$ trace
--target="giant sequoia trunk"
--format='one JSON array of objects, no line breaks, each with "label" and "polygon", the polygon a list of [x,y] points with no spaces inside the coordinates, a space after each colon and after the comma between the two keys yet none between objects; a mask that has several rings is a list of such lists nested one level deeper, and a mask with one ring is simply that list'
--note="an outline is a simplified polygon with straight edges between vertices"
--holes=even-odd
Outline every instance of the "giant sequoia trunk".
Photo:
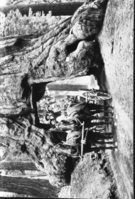
[{"label": "giant sequoia trunk", "polygon": [[17,38],[4,38],[4,41],[1,41],[2,48],[0,50],[0,66],[1,70],[0,75],[0,127],[1,134],[0,139],[0,145],[3,152],[1,156],[2,160],[10,158],[11,159],[26,154],[32,160],[39,170],[43,171],[49,175],[49,179],[52,184],[60,186],[70,182],[70,174],[73,170],[74,166],[74,161],[71,157],[71,147],[61,148],[58,144],[66,139],[66,134],[60,132],[50,131],[48,125],[40,124],[39,122],[36,102],[43,96],[41,95],[38,100],[34,87],[44,87],[43,92],[45,91],[45,86],[48,82],[86,75],[92,73],[100,75],[103,64],[98,42],[96,38],[97,34],[99,33],[103,22],[107,0],[99,0],[91,1],[89,0],[80,7],[75,13],[73,17],[61,22],[47,33],[38,37],[24,36]]}]

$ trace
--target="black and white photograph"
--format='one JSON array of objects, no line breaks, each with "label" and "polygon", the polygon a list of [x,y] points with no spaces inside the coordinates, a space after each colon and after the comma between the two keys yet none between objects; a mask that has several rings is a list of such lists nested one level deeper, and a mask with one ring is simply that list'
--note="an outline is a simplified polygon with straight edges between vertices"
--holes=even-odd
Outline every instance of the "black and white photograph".
[{"label": "black and white photograph", "polygon": [[133,55],[134,31],[134,0],[0,0],[0,198],[66,198],[111,199],[134,199],[134,182],[133,119],[133,69],[134,59]]}]

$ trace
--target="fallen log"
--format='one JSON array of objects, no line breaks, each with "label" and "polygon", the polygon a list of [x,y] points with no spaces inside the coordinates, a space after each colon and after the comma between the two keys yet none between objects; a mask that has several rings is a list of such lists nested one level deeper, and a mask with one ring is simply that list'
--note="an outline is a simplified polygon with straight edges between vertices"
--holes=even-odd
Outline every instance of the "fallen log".
[{"label": "fallen log", "polygon": [[39,198],[39,197],[44,198],[56,198],[58,190],[59,189],[57,189],[49,184],[48,180],[38,179],[32,179],[17,177],[14,178],[5,176],[0,176],[0,191],[9,193],[8,192],[16,194],[20,194],[16,196],[19,196],[21,194],[22,197],[23,195],[27,197],[28,196],[36,198],[36,197]]},{"label": "fallen log", "polygon": [[33,13],[40,12],[44,12],[46,14],[50,11],[51,11],[53,16],[60,16],[73,15],[73,14],[77,9],[79,7],[82,5],[82,2],[70,2],[68,3],[50,3],[38,4],[22,5],[15,5],[2,7],[0,8],[0,12],[4,13],[6,16],[11,10],[16,11],[18,9],[22,15],[27,15],[28,17],[29,12],[29,8],[31,8]]}]

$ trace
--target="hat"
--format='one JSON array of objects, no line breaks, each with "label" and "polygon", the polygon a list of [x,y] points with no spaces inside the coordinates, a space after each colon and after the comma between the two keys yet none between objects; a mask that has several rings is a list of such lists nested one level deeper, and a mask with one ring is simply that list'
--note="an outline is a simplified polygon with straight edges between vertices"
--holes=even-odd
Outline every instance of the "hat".
[{"label": "hat", "polygon": [[50,122],[51,125],[54,126],[55,126],[56,122],[57,123],[55,119],[51,119]]},{"label": "hat", "polygon": [[[46,121],[50,121],[50,119],[51,119],[49,114],[47,113],[46,112],[45,116],[44,116]],[[48,117],[49,117],[49,118],[48,119]]]},{"label": "hat", "polygon": [[50,105],[49,104],[46,108],[46,110],[49,111],[47,112],[52,111],[52,109]]}]

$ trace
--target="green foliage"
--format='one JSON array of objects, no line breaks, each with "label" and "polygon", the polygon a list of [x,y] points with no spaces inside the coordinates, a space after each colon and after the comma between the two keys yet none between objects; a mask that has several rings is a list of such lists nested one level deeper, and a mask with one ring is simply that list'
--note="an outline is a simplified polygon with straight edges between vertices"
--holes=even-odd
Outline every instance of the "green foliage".
[{"label": "green foliage", "polygon": [[[12,10],[9,12],[7,16],[0,12],[0,37],[4,37],[18,35],[34,34],[34,33],[38,34],[40,33],[44,33],[48,31],[50,27],[54,25],[54,24],[57,25],[61,19],[68,18],[65,16],[52,16],[51,10],[46,16],[44,13],[45,12],[38,12],[33,14],[33,13],[30,7],[28,16],[24,15],[22,17],[22,15],[19,11],[19,10],[14,11]],[[78,2],[83,2],[84,0],[40,0],[8,0],[7,5],[7,6],[14,5],[30,4],[47,3],[51,3]]]},{"label": "green foliage", "polygon": [[21,13],[20,13],[18,9],[15,11],[11,10],[6,17],[3,13],[0,13],[0,37],[5,36],[3,37],[10,36],[19,35],[23,35],[37,33],[37,34],[40,33],[47,32],[51,26],[58,23],[61,18],[62,17],[58,17],[52,16],[51,10],[46,16],[44,13],[45,12],[38,12],[34,14],[33,13],[31,8],[30,7],[28,16],[24,15],[23,17]]},{"label": "green foliage", "polygon": [[[52,25],[59,23],[60,20],[63,19],[68,18],[65,16],[52,16],[51,10],[46,16],[44,13],[45,12],[37,12],[34,15],[30,7],[29,11],[29,15],[27,17],[26,15],[22,16],[22,14],[18,11],[20,10],[13,11],[13,10],[9,12],[7,16],[0,12],[0,37],[4,36],[4,37],[8,36],[21,35],[39,33],[43,33],[47,32]],[[55,3],[74,2],[84,2],[84,0],[8,0],[7,2],[7,6],[14,5],[25,5],[30,4],[49,3]]]}]

